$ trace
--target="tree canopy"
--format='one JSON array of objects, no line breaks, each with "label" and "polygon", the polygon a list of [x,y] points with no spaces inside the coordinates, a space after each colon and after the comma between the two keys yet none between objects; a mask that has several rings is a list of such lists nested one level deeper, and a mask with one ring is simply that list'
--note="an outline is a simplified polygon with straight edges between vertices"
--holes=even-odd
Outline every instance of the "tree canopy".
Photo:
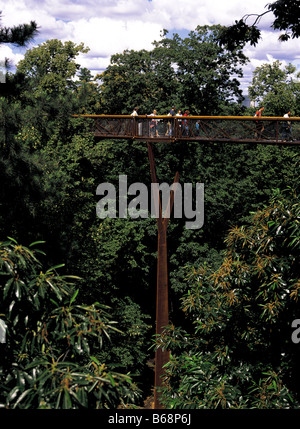
[{"label": "tree canopy", "polygon": [[[19,46],[26,46],[28,42],[32,40],[36,36],[38,32],[38,27],[35,21],[32,21],[28,24],[24,24],[11,27],[4,27],[0,25],[0,45],[4,43],[5,44],[13,44]],[[5,62],[2,65],[0,61],[0,66],[5,66],[5,68],[8,68],[10,64],[8,58],[0,60]],[[2,11],[0,11],[0,23],[2,16]],[[1,79],[0,84],[1,82],[6,79]]]},{"label": "tree canopy", "polygon": [[[161,41],[154,41],[152,51],[126,51],[113,55],[110,65],[102,75],[93,78],[89,70],[80,68],[76,56],[89,50],[81,44],[51,40],[27,51],[15,74],[9,72],[7,82],[12,90],[0,98],[0,243],[0,288],[1,300],[0,317],[7,326],[7,343],[0,345],[6,352],[1,354],[0,366],[1,402],[6,408],[113,408],[123,406],[143,407],[143,400],[152,393],[153,374],[157,248],[156,219],[99,219],[96,214],[96,187],[105,181],[118,186],[119,175],[127,175],[128,184],[142,181],[148,187],[151,182],[146,144],[139,141],[117,140],[95,140],[88,119],[71,117],[81,113],[130,113],[137,104],[142,113],[167,113],[174,104],[195,114],[254,114],[241,106],[239,77],[247,60],[240,46],[230,50],[218,43],[223,27],[198,27],[185,38],[165,33]],[[296,149],[292,147],[215,143],[176,142],[172,145],[156,144],[154,148],[158,180],[172,184],[175,172],[179,170],[181,183],[205,183],[205,221],[202,229],[186,230],[184,220],[172,218],[168,230],[170,319],[172,323],[161,340],[175,355],[168,368],[168,385],[171,393],[164,392],[165,404],[175,406],[215,407],[222,406],[296,406],[299,388],[290,381],[297,372],[286,334],[290,318],[296,317],[297,301],[296,245],[298,218]],[[282,107],[284,98],[274,95],[282,89],[298,98],[292,75],[295,69],[275,65],[257,70],[252,83],[254,96],[268,102],[268,113],[275,116]],[[264,402],[262,392],[270,387],[273,397]],[[277,343],[274,327],[282,330],[283,338]],[[195,396],[189,373],[195,381],[200,396]],[[178,379],[185,392],[178,391]],[[286,357],[279,357],[281,347]],[[216,392],[224,392],[225,399]]]},{"label": "tree canopy", "polygon": [[17,73],[23,75],[25,79],[23,83],[23,87],[28,85],[28,90],[34,98],[41,95],[46,96],[54,92],[58,94],[62,94],[72,86],[72,79],[76,74],[80,67],[75,60],[79,53],[87,53],[89,49],[85,48],[83,44],[77,45],[71,41],[63,43],[57,39],[51,39],[38,46],[27,51],[24,57],[18,64],[17,69]]},{"label": "tree canopy", "polygon": [[[260,20],[267,14],[272,13],[275,15],[271,27],[275,30],[285,31],[279,36],[279,40],[286,41],[292,38],[298,38],[300,35],[300,25],[299,21],[300,11],[300,4],[299,0],[278,0],[266,5],[267,11],[260,14],[251,13],[247,14],[239,20],[236,20],[234,25],[224,29],[219,40],[221,44],[226,46],[230,49],[236,49],[237,46],[242,46],[249,42],[250,44],[255,46],[258,42],[261,36],[261,31],[259,27]],[[255,19],[253,23],[248,23],[251,19]]]},{"label": "tree canopy", "polygon": [[199,26],[184,39],[175,33],[171,39],[166,31],[162,40],[155,42],[153,50],[149,51],[126,51],[112,56],[111,63],[99,78],[102,82],[101,89],[102,112],[114,114],[130,114],[134,106],[140,106],[141,113],[151,113],[154,108],[161,114],[167,114],[171,106],[175,105],[183,109],[188,108],[194,114],[219,114],[220,106],[227,105],[234,99],[241,98],[240,84],[237,78],[242,76],[242,66],[248,61],[241,49],[236,49],[233,53],[219,46],[216,42],[222,30],[222,26]]},{"label": "tree canopy", "polygon": [[254,70],[252,82],[248,88],[248,92],[251,99],[255,101],[259,104],[267,106],[266,113],[268,116],[268,112],[277,116],[281,116],[289,111],[295,116],[299,115],[299,107],[300,84],[298,80],[300,77],[300,73],[296,73],[296,67],[290,64],[282,68],[282,64],[278,60],[271,64],[264,64]]}]

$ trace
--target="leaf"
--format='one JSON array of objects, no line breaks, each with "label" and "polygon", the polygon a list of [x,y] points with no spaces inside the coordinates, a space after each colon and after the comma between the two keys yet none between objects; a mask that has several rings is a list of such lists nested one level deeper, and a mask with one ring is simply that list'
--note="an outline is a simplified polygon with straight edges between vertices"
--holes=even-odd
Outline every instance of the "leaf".
[{"label": "leaf", "polygon": [[15,399],[19,391],[19,387],[17,386],[15,386],[10,392],[7,396],[6,400],[7,404],[8,404]]},{"label": "leaf", "polygon": [[13,408],[16,408],[19,403],[23,401],[22,400],[30,393],[35,391],[31,388],[26,390],[25,390],[19,397],[15,403],[14,402]]},{"label": "leaf", "polygon": [[78,401],[80,405],[84,407],[88,407],[88,399],[87,394],[84,388],[82,386],[81,389],[80,387],[76,393],[76,395],[73,391],[69,393]]},{"label": "leaf", "polygon": [[114,385],[115,387],[116,383],[113,377],[110,373],[108,373],[108,377],[113,387]]},{"label": "leaf", "polygon": [[13,326],[16,326],[19,320],[19,314],[17,314],[13,321]]},{"label": "leaf", "polygon": [[90,356],[90,359],[94,362],[99,366],[101,365],[101,364],[97,358],[93,356]]},{"label": "leaf", "polygon": [[61,390],[58,395],[55,407],[55,409],[59,409],[60,403],[62,392]]},{"label": "leaf", "polygon": [[86,351],[89,355],[90,351],[90,348],[88,342],[86,338],[83,338],[82,340],[82,344],[84,351]]},{"label": "leaf", "polygon": [[68,388],[64,388],[64,392],[63,403],[62,408],[64,409],[68,409],[72,408],[72,401],[68,390],[66,389]]},{"label": "leaf", "polygon": [[31,247],[32,247],[38,244],[43,244],[47,242],[44,241],[36,241],[32,243],[28,246]]},{"label": "leaf", "polygon": [[16,240],[10,237],[7,237],[8,239],[12,241],[16,244],[18,244]]},{"label": "leaf", "polygon": [[55,270],[59,268],[61,268],[65,266],[65,264],[60,264],[56,265],[52,267],[47,270],[47,273],[51,273],[50,272]]},{"label": "leaf", "polygon": [[38,297],[38,293],[37,293],[33,296],[34,304],[37,310],[41,309],[40,308],[40,302]]},{"label": "leaf", "polygon": [[72,297],[70,301],[70,304],[72,304],[76,298],[79,292],[79,289],[77,289]]},{"label": "leaf", "polygon": [[50,300],[57,308],[59,305],[54,299],[50,298]]},{"label": "leaf", "polygon": [[20,302],[21,299],[21,290],[20,285],[18,281],[16,281],[15,284],[15,295]]},{"label": "leaf", "polygon": [[13,278],[10,278],[7,282],[4,288],[3,293],[3,298],[4,300],[7,296],[9,292],[11,286],[14,280]]}]

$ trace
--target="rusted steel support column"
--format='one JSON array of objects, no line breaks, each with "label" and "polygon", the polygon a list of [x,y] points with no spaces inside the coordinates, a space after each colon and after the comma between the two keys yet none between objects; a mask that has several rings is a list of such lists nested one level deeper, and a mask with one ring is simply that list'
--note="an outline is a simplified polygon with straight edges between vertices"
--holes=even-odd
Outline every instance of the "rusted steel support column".
[{"label": "rusted steel support column", "polygon": [[[157,281],[156,304],[156,336],[162,333],[164,327],[169,324],[168,282],[167,261],[167,228],[164,227],[158,230],[158,243],[157,266]],[[154,401],[154,408],[159,409],[163,408],[159,401],[159,393],[157,392],[157,388],[161,387],[163,382],[162,378],[164,370],[163,369],[164,365],[169,361],[169,351],[159,348],[155,354],[155,378]]]},{"label": "rusted steel support column", "polygon": [[[161,334],[165,326],[169,325],[168,290],[168,275],[167,252],[167,229],[169,221],[169,217],[163,218],[162,214],[161,201],[159,194],[156,199],[154,195],[155,211],[157,220],[158,234],[157,274],[156,308],[156,335]],[[162,378],[164,372],[163,367],[169,360],[169,351],[159,348],[155,354],[155,375],[154,398],[154,408],[159,409],[163,408],[159,400],[159,394],[156,390],[162,386],[163,381]],[[151,176],[152,183],[158,183],[156,175],[155,163],[152,144],[148,142],[148,152]],[[171,213],[174,201],[174,195],[176,191],[176,187],[170,194],[169,205],[169,214]],[[179,173],[177,172],[175,176],[174,183],[178,183],[179,179]],[[155,192],[159,192],[157,187]]]}]

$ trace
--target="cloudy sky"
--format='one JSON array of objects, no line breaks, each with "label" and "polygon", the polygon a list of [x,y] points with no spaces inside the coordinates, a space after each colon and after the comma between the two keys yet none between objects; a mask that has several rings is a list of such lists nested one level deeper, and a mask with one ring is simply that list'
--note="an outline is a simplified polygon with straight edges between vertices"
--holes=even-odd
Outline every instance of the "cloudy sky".
[{"label": "cloudy sky", "polygon": [[[198,25],[210,25],[214,24],[231,25],[246,14],[261,13],[266,10],[267,0],[254,0],[247,2],[239,0],[97,0],[0,0],[0,12],[2,9],[2,26],[9,26],[36,21],[39,27],[39,33],[35,40],[31,42],[27,49],[37,45],[48,39],[56,38],[65,41],[71,40],[76,43],[82,42],[91,50],[79,58],[80,64],[95,73],[103,71],[109,63],[111,55],[126,49],[138,50],[143,49],[151,49],[153,40],[160,40],[161,29],[167,29],[171,35],[176,32],[180,35],[186,35]],[[244,78],[241,82],[244,93],[247,94],[247,84],[251,79],[254,68],[264,63],[271,62],[278,59],[284,64],[292,63],[297,66],[300,72],[300,61],[299,38],[281,44],[278,40],[279,33],[271,30],[272,15],[268,14],[261,19],[262,39],[256,47],[246,47],[245,52],[252,62],[244,68]],[[0,49],[0,58],[8,57],[12,59],[15,65],[22,58],[26,50],[3,45]]]}]

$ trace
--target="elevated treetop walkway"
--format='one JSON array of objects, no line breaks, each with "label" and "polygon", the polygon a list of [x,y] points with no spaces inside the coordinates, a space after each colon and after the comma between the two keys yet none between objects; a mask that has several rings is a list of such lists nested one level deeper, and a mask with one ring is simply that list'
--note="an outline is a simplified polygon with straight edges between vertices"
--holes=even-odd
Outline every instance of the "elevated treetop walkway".
[{"label": "elevated treetop walkway", "polygon": [[[266,144],[281,145],[300,145],[300,118],[264,117],[259,119],[252,117],[213,116],[195,116],[181,117],[159,116],[103,115],[72,115],[78,118],[85,118],[91,121],[91,130],[96,138],[103,139],[126,139],[147,141],[151,177],[152,183],[158,183],[156,172],[153,146],[153,142],[186,142],[190,141],[206,143],[215,142]],[[165,326],[169,324],[168,295],[167,244],[167,230],[169,218],[163,217],[158,189],[156,187],[157,197],[153,199],[159,202],[156,212],[158,236],[157,271],[156,316],[156,335],[161,334]],[[154,409],[162,408],[158,389],[163,383],[164,366],[169,360],[169,351],[158,348],[155,353],[155,374]],[[170,194],[169,205],[171,214],[176,189],[176,185],[179,181],[179,173],[175,172],[174,189]],[[292,140],[285,127],[289,121],[292,127]]]},{"label": "elevated treetop walkway", "polygon": [[[91,130],[96,138],[128,139],[145,141],[170,142],[180,141],[246,143],[258,143],[278,145],[282,144],[295,145],[300,145],[300,117],[282,118],[284,117],[261,117],[261,118],[245,116],[193,116],[181,117],[141,115],[134,117],[130,115],[72,115],[76,117],[88,118],[91,122]],[[286,133],[288,123],[291,125],[292,134]]]}]

